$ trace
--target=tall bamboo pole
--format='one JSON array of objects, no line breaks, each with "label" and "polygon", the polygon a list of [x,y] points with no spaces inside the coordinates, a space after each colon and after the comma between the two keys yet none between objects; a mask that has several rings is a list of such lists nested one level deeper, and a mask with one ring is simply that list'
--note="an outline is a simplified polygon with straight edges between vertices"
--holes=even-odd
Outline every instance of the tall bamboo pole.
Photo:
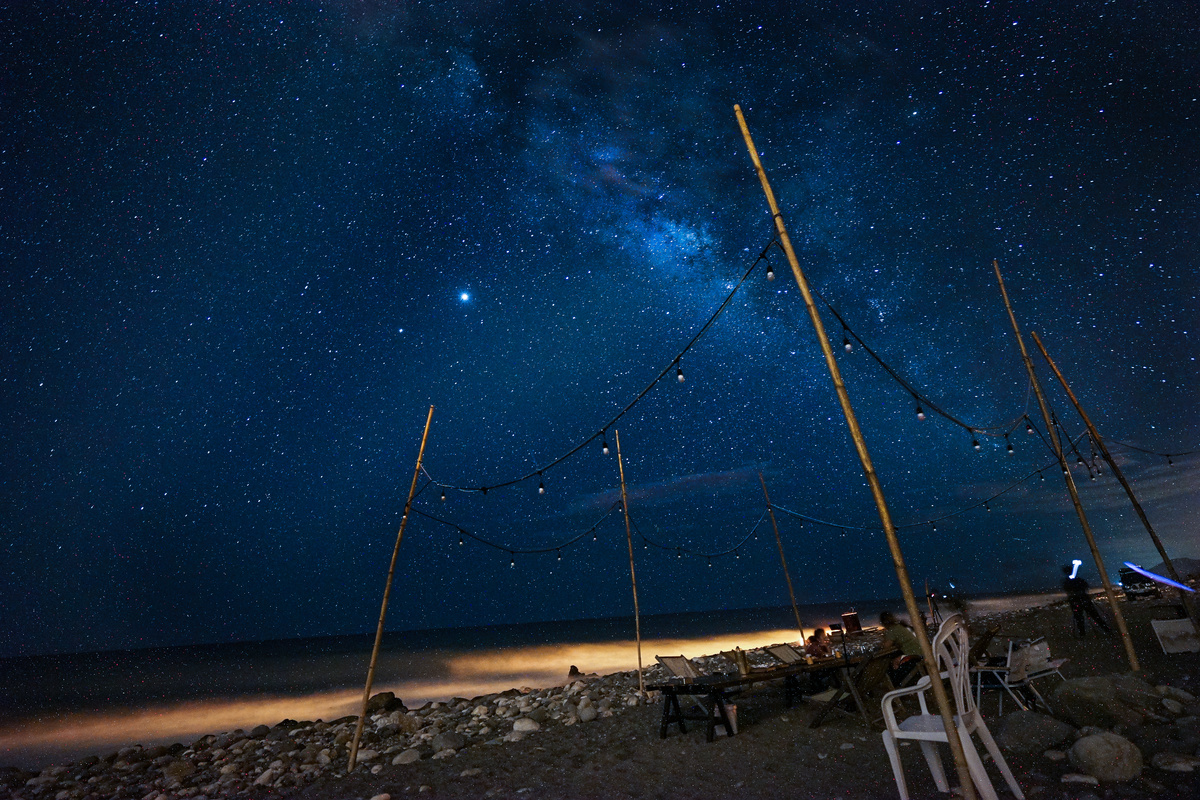
[{"label": "tall bamboo pole", "polygon": [[977,793],[968,769],[964,749],[953,722],[953,710],[943,682],[939,679],[940,671],[927,632],[920,623],[921,617],[897,535],[878,477],[872,464],[865,440],[851,405],[850,399],[808,284],[794,251],[779,208],[739,105],[735,105],[734,109],[744,139],[767,199],[779,239],[804,300],[810,320],[814,327],[839,400],[881,520],[907,611],[914,624],[914,630],[929,674],[933,679],[931,685],[954,761],[965,800],[977,800]]},{"label": "tall bamboo pole", "polygon": [[[1177,582],[1182,582],[1173,564],[1142,506],[1120,468],[1111,455],[1101,435],[1085,411],[1054,361],[1049,355],[1037,332],[1031,332],[1032,337],[1049,365],[1086,425],[1102,456],[1124,489],[1132,505],[1151,538],[1163,561],[1169,576]],[[1182,601],[1194,625],[1197,621],[1197,612],[1191,595],[1187,592],[1180,592]]]},{"label": "tall bamboo pole", "polygon": [[399,549],[411,508],[420,474],[424,452],[434,409],[432,404],[429,409],[420,445],[415,469],[389,566],[374,643],[364,690],[362,704],[350,750],[347,770],[351,772],[355,768],[359,746],[366,718],[368,704],[375,675],[392,583]]},{"label": "tall bamboo pole", "polygon": [[1089,522],[1083,508],[1073,476],[1068,466],[1060,439],[1052,419],[1041,387],[1015,317],[997,261],[993,260],[993,265],[1007,312],[1015,334],[1021,355],[1036,396],[1043,419],[1048,431],[1078,518],[1099,574],[1111,609],[1132,671],[1140,671],[1140,666],[1124,618],[1117,601]]},{"label": "tall bamboo pole", "polygon": [[626,530],[635,618],[635,630],[637,650],[639,693],[644,701],[646,694],[643,672],[642,651],[642,644],[640,630],[640,615],[631,531],[620,442],[619,431],[614,430],[618,460],[621,490],[622,506]]},{"label": "tall bamboo pole", "polygon": [[759,470],[759,475],[768,509],[781,562],[797,627],[800,631],[801,644],[804,640],[803,628],[794,591],[782,545],[778,527],[763,475]]}]

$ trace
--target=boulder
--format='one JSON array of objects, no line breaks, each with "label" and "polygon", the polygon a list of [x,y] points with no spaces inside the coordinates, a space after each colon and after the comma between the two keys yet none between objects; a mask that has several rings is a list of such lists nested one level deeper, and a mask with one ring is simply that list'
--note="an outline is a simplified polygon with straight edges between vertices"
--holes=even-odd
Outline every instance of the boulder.
[{"label": "boulder", "polygon": [[448,731],[440,733],[431,740],[430,745],[435,752],[447,750],[460,750],[466,745],[467,741],[466,737],[462,734],[454,731]]},{"label": "boulder", "polygon": [[580,723],[587,723],[593,721],[598,717],[598,713],[595,707],[591,705],[581,705],[578,711],[578,718]]},{"label": "boulder", "polygon": [[540,724],[536,721],[530,718],[523,717],[516,720],[513,725],[513,730],[518,732],[525,733],[536,731],[540,729]]},{"label": "boulder", "polygon": [[[1143,721],[1143,714],[1125,704],[1118,694],[1117,686],[1111,677],[1086,677],[1066,680],[1056,688],[1051,705],[1059,716],[1077,727],[1094,726],[1110,729],[1116,725],[1136,726]],[[1136,699],[1136,692],[1128,689],[1121,694]],[[1155,696],[1156,703],[1160,700]]]},{"label": "boulder", "polygon": [[392,692],[388,691],[378,693],[374,695],[367,701],[366,712],[368,716],[383,713],[389,713],[396,710],[406,710],[402,701]]},{"label": "boulder", "polygon": [[1035,753],[1051,749],[1073,737],[1075,728],[1051,716],[1031,711],[1017,711],[1005,715],[991,728],[997,744],[1005,751],[1017,753]]},{"label": "boulder", "polygon": [[181,781],[197,772],[197,767],[190,761],[181,759],[172,761],[163,767],[163,774],[167,779],[175,781]]},{"label": "boulder", "polygon": [[1068,754],[1072,765],[1083,772],[1105,782],[1130,780],[1139,776],[1143,768],[1142,755],[1136,746],[1128,740],[1114,733],[1105,732],[1080,738],[1071,748]]},{"label": "boulder", "polygon": [[248,736],[253,739],[264,739],[270,732],[270,727],[266,725],[258,725],[251,730]]},{"label": "boulder", "polygon": [[413,763],[420,760],[421,754],[419,750],[413,749],[409,749],[397,754],[392,760],[392,765],[399,765]]}]

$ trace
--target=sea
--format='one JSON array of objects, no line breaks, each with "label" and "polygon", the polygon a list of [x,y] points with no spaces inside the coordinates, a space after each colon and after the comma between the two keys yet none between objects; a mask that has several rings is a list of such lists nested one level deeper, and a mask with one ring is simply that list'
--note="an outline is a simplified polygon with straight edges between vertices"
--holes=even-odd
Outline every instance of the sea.
[{"label": "sea", "polygon": [[[206,734],[275,724],[285,719],[328,721],[359,713],[374,639],[374,634],[21,657],[0,660],[0,766],[33,769],[71,762],[88,755],[103,755],[133,744],[189,743]],[[639,658],[633,617],[385,633],[371,693],[391,690],[411,709],[433,701],[476,697],[515,688],[542,688],[566,684],[572,665],[583,673],[608,674],[637,668]],[[802,639],[791,606],[646,616],[641,619],[641,663],[647,668],[655,665],[654,655],[701,656],[739,647],[746,649]],[[830,603],[800,606],[804,634],[840,621],[843,613],[856,610],[863,625],[876,624],[880,609],[904,610],[901,601],[872,600],[859,603]],[[974,609],[1000,611],[1043,604],[1054,595],[1013,595],[970,600]]]}]

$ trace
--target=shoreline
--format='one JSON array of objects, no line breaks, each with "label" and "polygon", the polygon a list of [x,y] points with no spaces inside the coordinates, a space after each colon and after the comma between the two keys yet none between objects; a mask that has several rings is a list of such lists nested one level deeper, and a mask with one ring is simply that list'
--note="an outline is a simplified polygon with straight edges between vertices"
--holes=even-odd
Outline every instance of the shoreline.
[{"label": "shoreline", "polygon": [[[568,759],[589,758],[601,739],[603,748],[687,748],[702,760],[727,748],[753,748],[756,739],[808,740],[820,751],[835,736],[841,758],[852,760],[854,749],[878,749],[878,733],[863,731],[861,720],[839,719],[813,731],[795,725],[811,712],[807,703],[795,709],[782,708],[781,691],[770,688],[748,692],[736,737],[709,745],[690,725],[688,734],[656,738],[660,705],[638,703],[635,672],[624,671],[581,679],[559,687],[513,689],[408,709],[381,707],[367,725],[358,770],[346,775],[344,758],[356,717],[306,723],[285,720],[274,725],[201,736],[189,745],[128,746],[102,757],[92,756],[18,776],[11,769],[0,770],[10,798],[60,797],[64,799],[110,796],[87,788],[118,788],[113,781],[134,778],[148,791],[128,796],[170,799],[276,795],[318,798],[332,795],[373,797],[384,792],[357,789],[406,779],[409,792],[433,785],[444,795],[449,784],[462,785],[462,797],[479,796],[466,791],[470,779],[490,774],[499,792],[515,790],[505,782],[522,776],[521,760],[544,761],[539,749],[562,749]],[[1050,633],[1056,654],[1069,656],[1068,668],[1077,675],[1120,671],[1120,642],[1098,638],[1075,640],[1069,634],[1069,612],[1049,593],[1038,606],[1017,602],[968,604],[967,613],[975,629],[999,623],[1007,635]],[[1188,667],[1172,679],[1186,686],[1197,665],[1195,654],[1186,654],[1176,666]],[[1148,645],[1143,624],[1139,629],[1141,651]],[[868,771],[880,785],[879,762]],[[1162,659],[1146,658],[1162,670]]]}]

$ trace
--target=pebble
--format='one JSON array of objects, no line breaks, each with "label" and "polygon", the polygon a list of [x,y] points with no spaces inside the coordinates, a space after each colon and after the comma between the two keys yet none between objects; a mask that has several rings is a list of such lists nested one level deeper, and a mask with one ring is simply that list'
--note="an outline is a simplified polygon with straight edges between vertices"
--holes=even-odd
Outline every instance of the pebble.
[{"label": "pebble", "polygon": [[1099,785],[1099,781],[1096,777],[1089,775],[1077,773],[1067,773],[1062,776],[1061,783],[1068,784]]},{"label": "pebble", "polygon": [[391,795],[387,793],[382,793],[373,796],[370,800],[391,800]]}]

